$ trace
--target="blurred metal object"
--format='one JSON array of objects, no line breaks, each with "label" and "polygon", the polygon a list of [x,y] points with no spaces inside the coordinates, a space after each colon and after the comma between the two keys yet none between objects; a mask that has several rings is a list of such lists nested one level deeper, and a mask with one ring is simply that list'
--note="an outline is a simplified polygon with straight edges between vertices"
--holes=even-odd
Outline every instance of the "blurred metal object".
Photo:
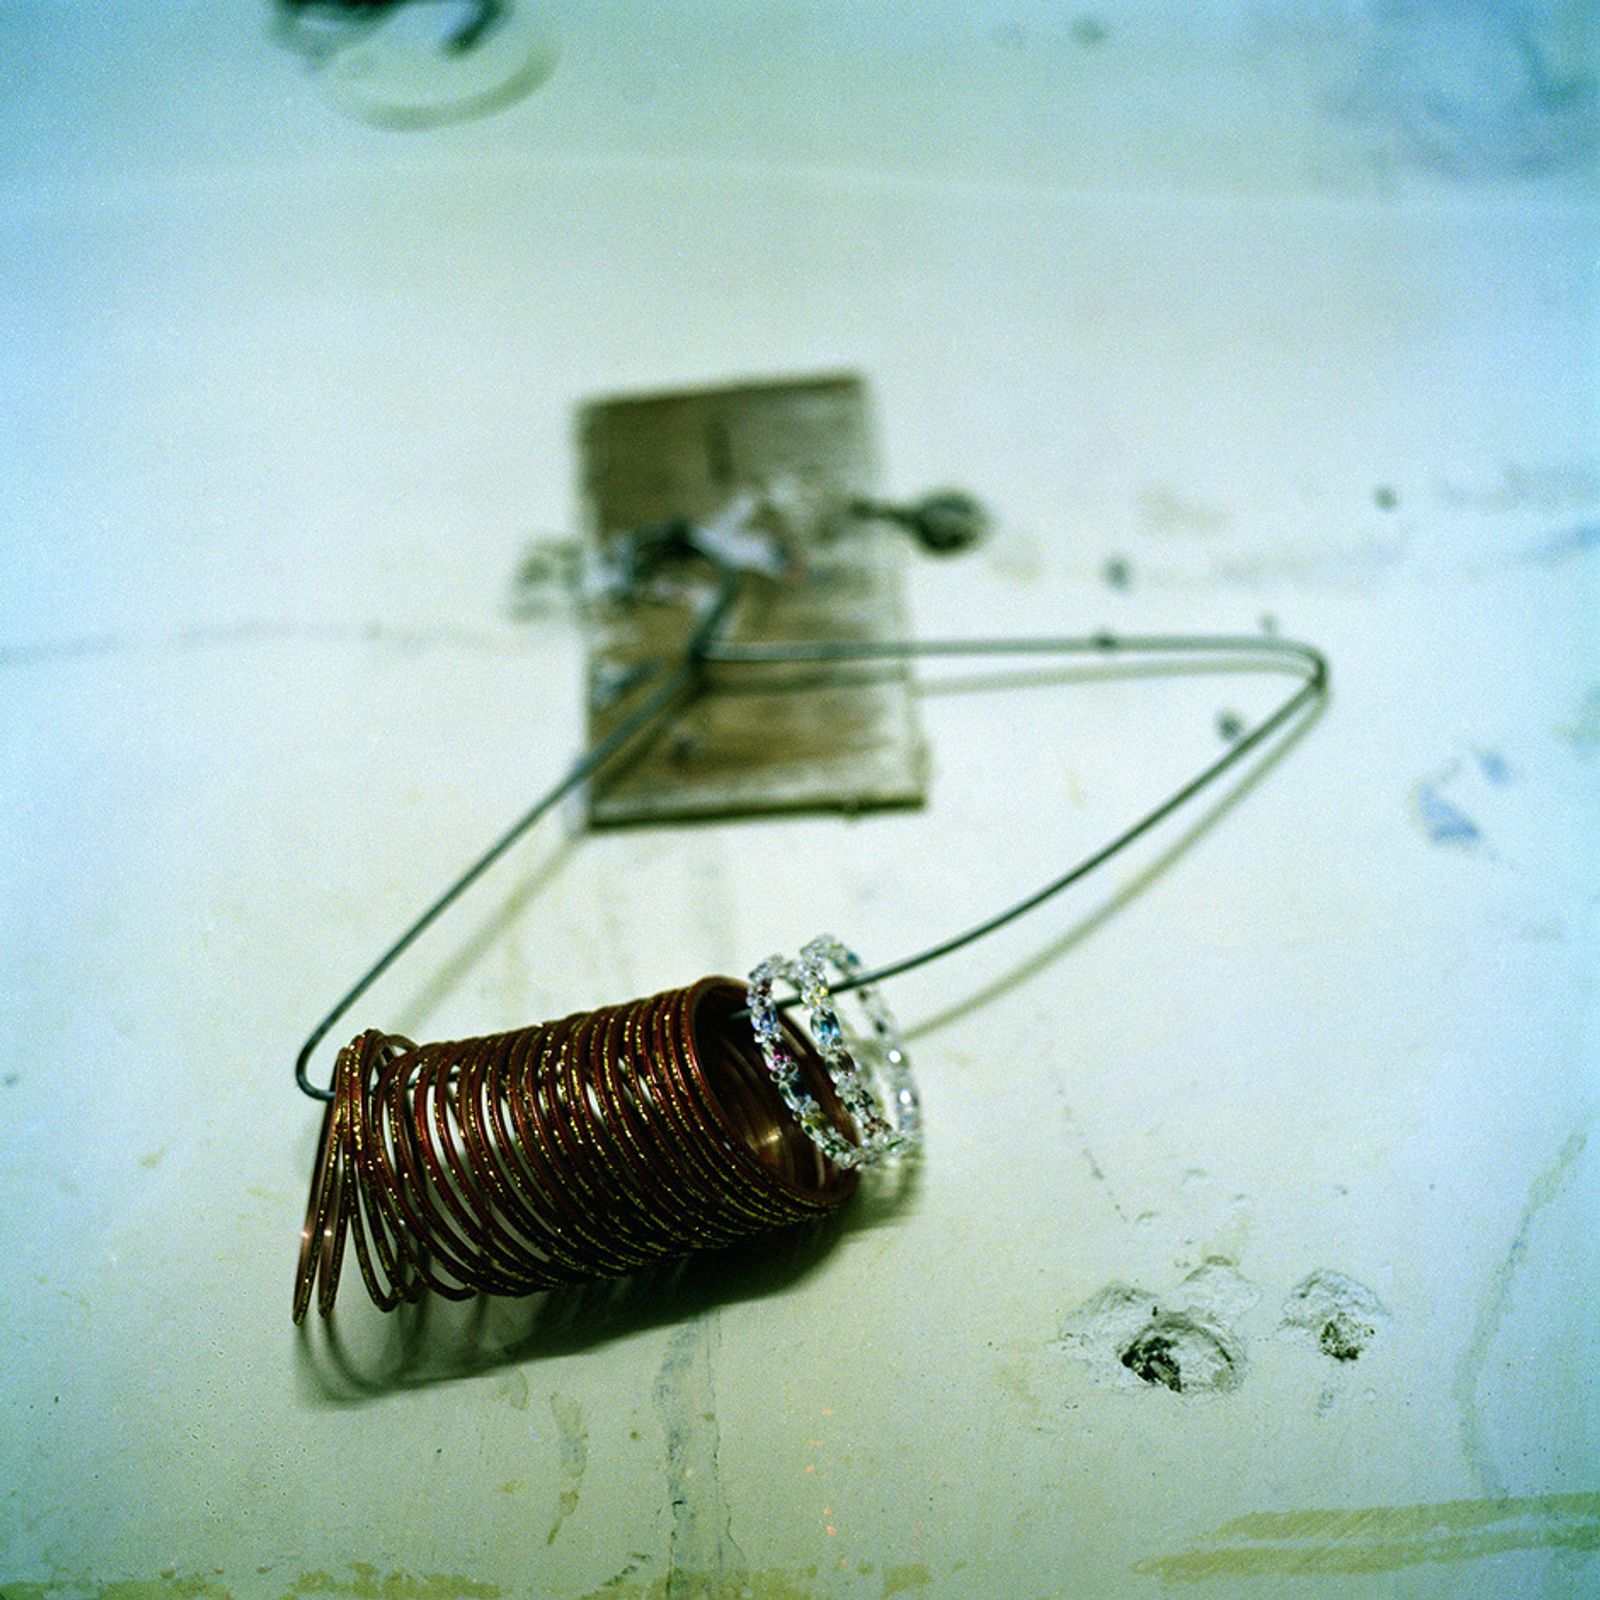
[{"label": "blurred metal object", "polygon": [[321,86],[339,108],[363,120],[392,128],[422,129],[481,117],[509,105],[542,83],[554,68],[559,52],[555,31],[541,0],[276,0],[275,35],[319,68]]},{"label": "blurred metal object", "polygon": [[886,521],[905,529],[925,550],[942,555],[961,553],[982,541],[989,531],[989,517],[982,504],[964,491],[944,488],[904,505],[858,499],[850,508],[855,516]]},{"label": "blurred metal object", "polygon": [[[396,11],[409,0],[276,0],[280,29],[288,42],[303,46],[337,39],[339,29],[366,28],[385,15]],[[506,14],[509,0],[465,0],[471,14],[444,35],[441,48],[451,53],[464,53],[478,44],[488,30]],[[462,9],[464,0],[422,0],[426,2]],[[320,26],[334,31],[324,33],[299,32]]]}]

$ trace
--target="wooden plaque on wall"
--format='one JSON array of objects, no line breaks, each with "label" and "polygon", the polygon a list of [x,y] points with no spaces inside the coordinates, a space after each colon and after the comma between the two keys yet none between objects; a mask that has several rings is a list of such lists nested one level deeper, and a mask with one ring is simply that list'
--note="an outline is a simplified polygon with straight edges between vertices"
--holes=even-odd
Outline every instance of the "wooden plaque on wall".
[{"label": "wooden plaque on wall", "polygon": [[[602,400],[582,407],[578,423],[586,540],[601,563],[629,533],[676,519],[709,523],[741,495],[797,494],[807,503],[837,509],[787,528],[794,565],[783,576],[748,576],[727,636],[738,640],[891,639],[907,634],[903,589],[904,536],[879,522],[847,514],[850,502],[875,495],[878,475],[865,385],[855,376],[842,375]],[[919,804],[925,799],[925,759],[906,668],[903,664],[712,668],[704,690],[644,746],[593,786],[590,822],[605,825],[804,809],[850,810]],[[589,606],[590,741],[604,737],[660,677],[658,666],[675,658],[713,584],[706,564],[691,556],[641,596],[592,596]]]}]

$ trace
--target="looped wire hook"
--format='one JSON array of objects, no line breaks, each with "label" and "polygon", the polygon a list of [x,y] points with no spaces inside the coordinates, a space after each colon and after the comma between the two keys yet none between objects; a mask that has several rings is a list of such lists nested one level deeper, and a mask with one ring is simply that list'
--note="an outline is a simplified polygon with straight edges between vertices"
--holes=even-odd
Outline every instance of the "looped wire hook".
[{"label": "looped wire hook", "polygon": [[1027,637],[932,641],[814,641],[785,644],[737,644],[722,640],[721,630],[738,597],[745,570],[760,569],[750,558],[738,565],[726,539],[706,538],[685,520],[642,531],[629,568],[630,577],[661,555],[692,550],[710,563],[718,579],[716,591],[703,607],[674,670],[601,740],[580,755],[564,774],[437,898],[408,927],[338,1001],[307,1038],[295,1061],[295,1082],[302,1092],[318,1101],[332,1101],[334,1090],[313,1085],[307,1073],[311,1056],[333,1027],[430,925],[560,801],[664,717],[679,700],[697,689],[708,666],[724,667],[1017,655],[1171,656],[1200,655],[1262,659],[1295,677],[1296,687],[1261,721],[1239,733],[1218,757],[1107,842],[1022,899],[939,943],[833,986],[835,994],[875,985],[959,950],[1033,910],[1111,860],[1231,770],[1302,713],[1319,706],[1328,693],[1329,671],[1324,655],[1310,645],[1267,635],[1191,635]]}]

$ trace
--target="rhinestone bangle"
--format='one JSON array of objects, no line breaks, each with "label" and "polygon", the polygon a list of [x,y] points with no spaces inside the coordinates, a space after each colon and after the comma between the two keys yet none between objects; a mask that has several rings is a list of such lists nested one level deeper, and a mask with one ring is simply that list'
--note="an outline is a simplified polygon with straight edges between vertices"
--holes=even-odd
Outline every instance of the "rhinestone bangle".
[{"label": "rhinestone bangle", "polygon": [[[750,973],[748,996],[753,1029],[768,1070],[788,1109],[817,1148],[837,1165],[846,1168],[870,1165],[915,1143],[920,1133],[920,1106],[905,1045],[890,1011],[874,987],[855,990],[871,1029],[871,1037],[845,1039],[829,990],[828,967],[848,982],[864,969],[859,957],[835,938],[825,935],[809,941],[795,961],[774,954]],[[810,1033],[859,1136],[853,1141],[831,1123],[806,1089],[799,1068],[785,1042],[772,989],[780,978],[794,986],[807,1011]]]}]

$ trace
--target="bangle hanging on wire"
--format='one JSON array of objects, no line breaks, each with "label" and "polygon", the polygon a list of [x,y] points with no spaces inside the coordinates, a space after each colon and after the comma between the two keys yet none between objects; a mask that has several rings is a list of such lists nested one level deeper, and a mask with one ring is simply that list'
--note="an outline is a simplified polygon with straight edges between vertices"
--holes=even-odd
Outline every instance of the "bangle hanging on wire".
[{"label": "bangle hanging on wire", "polygon": [[[832,935],[810,940],[794,962],[774,954],[752,971],[748,990],[750,1022],[768,1072],[796,1123],[827,1158],[844,1168],[871,1165],[914,1144],[920,1132],[920,1105],[905,1045],[893,1018],[874,986],[861,984],[855,991],[871,1025],[872,1037],[850,1049],[832,1003],[827,968],[831,965],[844,981],[858,980],[864,968],[860,958]],[[791,982],[809,1014],[809,1030],[842,1105],[853,1122],[853,1137],[839,1127],[808,1091],[806,1071],[784,1043],[785,1026],[772,993],[775,981]]]},{"label": "bangle hanging on wire", "polygon": [[[331,1312],[348,1234],[371,1298],[384,1309],[430,1290],[456,1299],[475,1292],[517,1293],[634,1270],[649,1259],[682,1254],[829,1212],[853,1192],[856,1169],[913,1146],[920,1132],[920,1108],[905,1049],[875,987],[881,982],[961,949],[1031,911],[1110,861],[1327,698],[1328,666],[1314,647],[1269,636],[1170,635],[737,645],[719,637],[740,585],[739,573],[712,555],[719,579],[675,669],[605,738],[589,750],[406,929],[314,1028],[295,1060],[296,1085],[327,1106],[302,1238],[293,1312],[299,1322],[315,1291],[322,1314]],[[837,939],[814,939],[793,963],[774,956],[754,969],[746,989],[724,979],[490,1038],[423,1047],[368,1031],[341,1052],[330,1089],[311,1083],[308,1063],[324,1037],[402,953],[544,815],[698,688],[708,668],[1023,655],[1237,658],[1288,673],[1295,683],[1276,707],[1205,767],[1104,844],[1016,902],[925,949],[870,970]],[[870,1037],[847,1044],[831,999],[853,991],[867,1013]],[[811,1019],[809,1038],[785,1014],[803,1001]],[[798,993],[778,1001],[774,980],[791,980]]]}]

